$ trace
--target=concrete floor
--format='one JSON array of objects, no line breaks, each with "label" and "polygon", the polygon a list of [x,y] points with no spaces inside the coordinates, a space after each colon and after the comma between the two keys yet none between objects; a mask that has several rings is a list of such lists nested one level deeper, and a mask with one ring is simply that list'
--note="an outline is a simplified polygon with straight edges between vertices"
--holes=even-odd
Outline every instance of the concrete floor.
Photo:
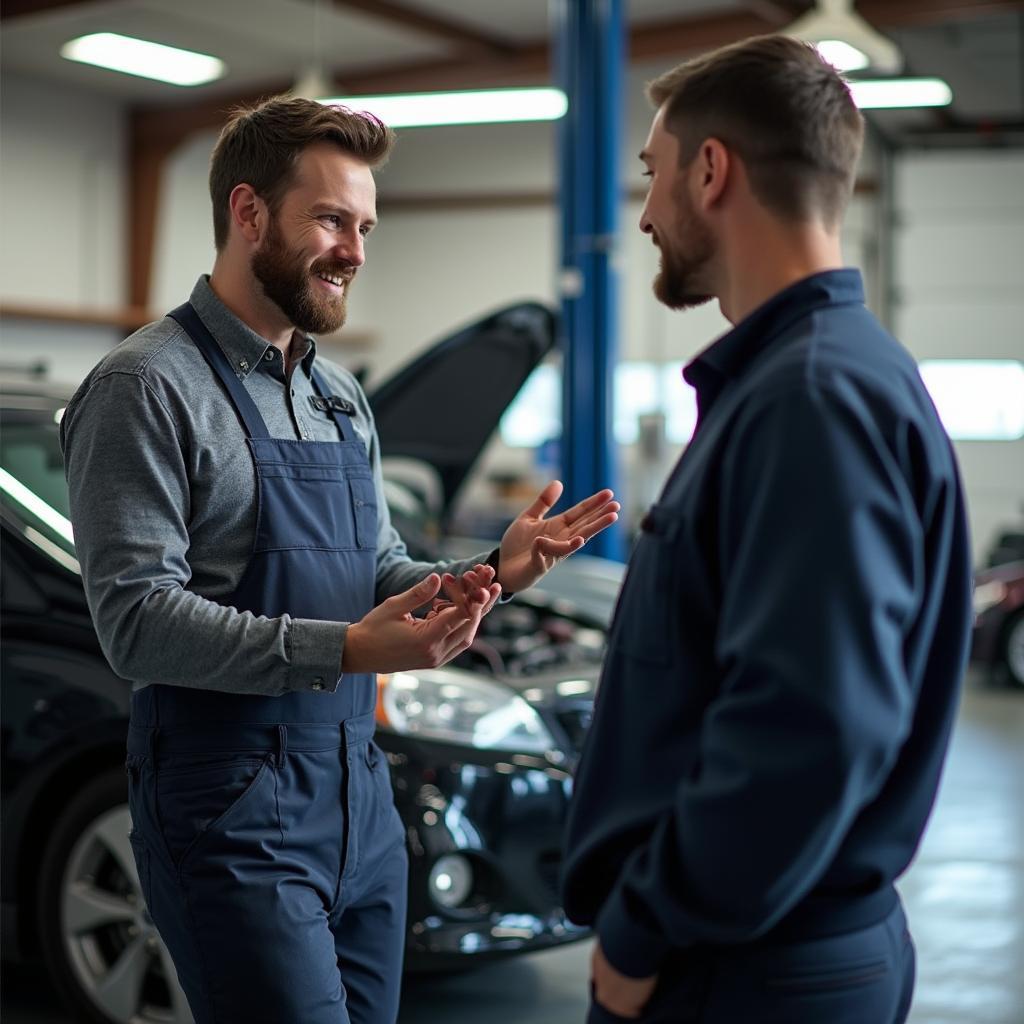
[{"label": "concrete floor", "polygon": [[[918,857],[901,884],[918,950],[918,982],[911,1018],[912,1024],[1024,1024],[1024,695],[998,689],[972,678],[968,684],[938,805]],[[566,948],[519,958],[453,977],[410,981],[405,988],[400,1024],[558,1024],[584,1021],[589,942]],[[70,1020],[55,1004],[44,981],[36,975],[4,972],[4,1024],[70,1024]]]}]

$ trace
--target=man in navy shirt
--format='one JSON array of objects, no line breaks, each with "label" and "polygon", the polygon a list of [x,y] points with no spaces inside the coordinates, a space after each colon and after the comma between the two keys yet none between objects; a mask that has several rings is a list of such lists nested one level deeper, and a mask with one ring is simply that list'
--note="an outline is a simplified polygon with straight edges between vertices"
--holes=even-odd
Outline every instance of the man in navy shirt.
[{"label": "man in navy shirt", "polygon": [[641,156],[651,183],[640,224],[661,252],[655,295],[674,310],[716,299],[734,328],[697,357],[684,373],[698,394],[698,429],[645,518],[614,619],[594,719],[581,760],[567,837],[564,895],[570,917],[596,927],[591,1022],[625,1019],[723,1024],[894,1024],[906,1018],[913,986],[914,953],[894,881],[911,861],[935,797],[966,660],[970,619],[970,560],[962,491],[954,456],[912,359],[865,308],[860,273],[842,268],[838,227],[854,180],[864,127],[844,82],[809,45],[772,35],[745,41],[675,68],[648,87],[657,113]]}]

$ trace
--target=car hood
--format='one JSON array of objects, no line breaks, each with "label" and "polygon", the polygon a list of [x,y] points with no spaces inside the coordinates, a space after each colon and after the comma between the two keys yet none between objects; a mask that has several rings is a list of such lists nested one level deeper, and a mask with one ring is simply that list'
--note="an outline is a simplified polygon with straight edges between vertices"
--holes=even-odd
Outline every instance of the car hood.
[{"label": "car hood", "polygon": [[374,416],[382,453],[387,458],[406,458],[426,463],[437,472],[441,487],[440,515],[445,522],[461,487],[507,409],[531,373],[556,344],[556,318],[554,311],[538,303],[529,302],[507,306],[439,341],[367,395]]}]

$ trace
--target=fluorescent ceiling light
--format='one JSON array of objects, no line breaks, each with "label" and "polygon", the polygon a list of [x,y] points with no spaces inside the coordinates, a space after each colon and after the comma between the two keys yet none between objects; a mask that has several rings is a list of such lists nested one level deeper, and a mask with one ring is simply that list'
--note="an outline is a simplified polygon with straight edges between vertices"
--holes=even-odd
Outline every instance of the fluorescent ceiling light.
[{"label": "fluorescent ceiling light", "polygon": [[224,63],[215,57],[113,33],[95,33],[71,40],[61,48],[61,55],[67,59],[180,86],[193,86],[203,84],[221,77],[226,69]]},{"label": "fluorescent ceiling light", "polygon": [[568,106],[566,95],[560,90],[552,88],[532,88],[428,93],[377,96],[331,97],[320,101],[327,104],[342,104],[354,110],[371,112],[393,128],[460,124],[505,123],[509,122],[555,120],[564,116]]},{"label": "fluorescent ceiling light", "polygon": [[869,66],[870,61],[866,54],[843,40],[833,39],[826,39],[816,43],[815,48],[824,60],[841,72],[847,72],[860,70]]},{"label": "fluorescent ceiling light", "polygon": [[[902,68],[902,56],[898,47],[890,40],[878,32],[853,10],[852,0],[818,0],[816,7],[784,29],[787,34],[814,44],[842,42],[865,57],[874,71],[886,74],[897,74]],[[827,60],[840,70],[856,70],[851,66],[845,68],[821,51]]]},{"label": "fluorescent ceiling light", "polygon": [[946,82],[938,78],[906,78],[853,81],[848,83],[855,103],[861,109],[929,107],[947,106],[952,102],[952,91]]}]

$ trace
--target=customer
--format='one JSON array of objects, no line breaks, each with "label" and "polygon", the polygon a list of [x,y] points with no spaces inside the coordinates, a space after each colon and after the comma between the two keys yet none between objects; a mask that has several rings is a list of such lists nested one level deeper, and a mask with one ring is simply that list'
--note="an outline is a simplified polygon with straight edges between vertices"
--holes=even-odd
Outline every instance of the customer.
[{"label": "customer", "polygon": [[867,311],[859,273],[842,267],[838,230],[853,182],[864,129],[845,82],[810,46],[779,35],[746,40],[675,68],[648,87],[656,115],[641,156],[651,183],[639,224],[661,253],[655,294],[678,310],[716,298],[734,328],[692,361],[683,374],[698,394],[697,432],[643,522],[614,619],[593,721],[582,756],[568,829],[564,892],[569,916],[596,927],[591,1022],[625,1019],[678,1024],[894,1024],[906,1018],[914,981],[914,953],[894,881],[912,859],[933,803],[957,703],[970,626],[970,560],[962,492],[952,449],[910,357]]}]

